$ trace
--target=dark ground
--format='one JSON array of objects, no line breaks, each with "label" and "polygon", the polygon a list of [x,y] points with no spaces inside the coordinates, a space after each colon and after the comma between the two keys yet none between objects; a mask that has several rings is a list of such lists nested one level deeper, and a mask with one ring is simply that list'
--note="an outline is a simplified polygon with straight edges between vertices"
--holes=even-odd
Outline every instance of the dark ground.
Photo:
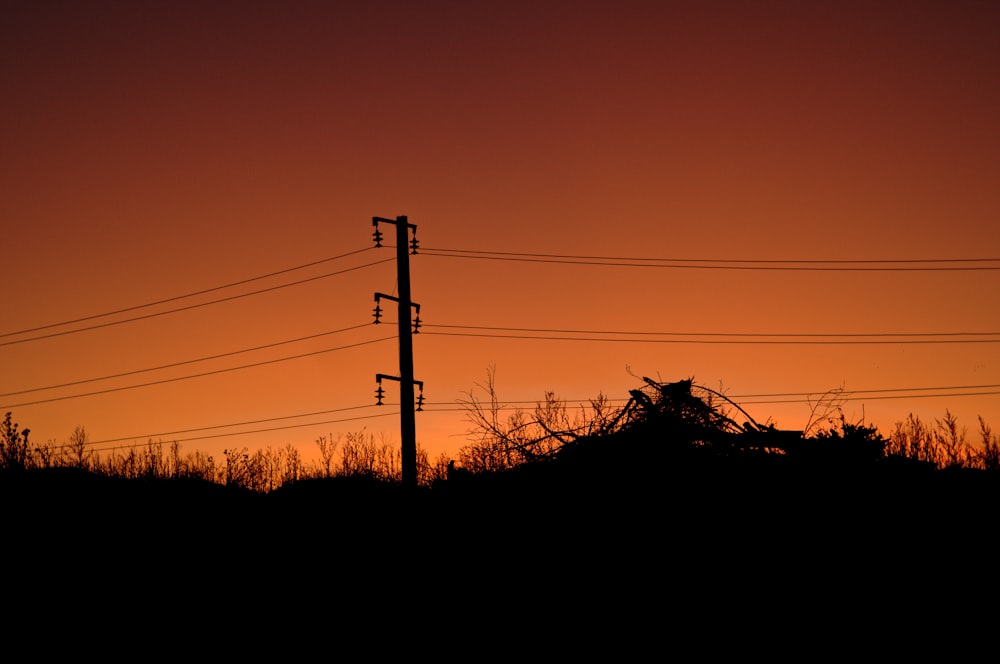
[{"label": "dark ground", "polygon": [[982,472],[945,472],[905,463],[851,467],[688,456],[611,474],[606,463],[541,466],[493,476],[475,476],[414,491],[361,478],[304,481],[263,496],[202,482],[113,480],[71,470],[33,471],[0,475],[7,607],[22,617],[113,633],[124,630],[146,649],[152,641],[189,652],[202,629],[230,638],[230,655],[274,647],[275,639],[329,638],[346,642],[372,630],[383,635],[368,648],[397,648],[402,634],[418,629],[414,643],[431,650],[463,638],[497,652],[531,646],[555,656],[607,654],[635,660],[671,643],[692,643],[713,652],[788,652],[787,629],[833,649],[861,642],[896,619],[911,626],[944,609],[968,614],[979,601],[993,601],[995,507],[1000,504],[997,479]]}]

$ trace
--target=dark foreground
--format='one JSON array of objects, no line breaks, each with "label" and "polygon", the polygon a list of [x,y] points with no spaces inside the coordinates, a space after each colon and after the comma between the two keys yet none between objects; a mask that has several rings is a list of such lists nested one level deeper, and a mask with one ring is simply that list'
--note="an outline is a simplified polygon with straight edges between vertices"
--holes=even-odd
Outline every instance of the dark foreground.
[{"label": "dark foreground", "polygon": [[457,570],[474,559],[493,558],[531,570],[572,560],[602,557],[610,563],[663,561],[678,555],[694,565],[738,566],[742,560],[778,565],[831,556],[838,551],[873,561],[934,541],[971,546],[990,537],[1000,501],[1000,480],[986,471],[946,471],[888,459],[855,468],[784,462],[780,458],[732,460],[691,456],[662,465],[635,467],[541,465],[501,474],[473,476],[414,490],[361,477],[301,481],[264,495],[198,481],[109,479],[70,469],[33,470],[0,474],[7,555],[61,566],[114,560],[121,564],[224,565],[229,561],[281,562],[364,565],[364,561],[451,561]]},{"label": "dark foreground", "polygon": [[420,643],[433,650],[457,637],[495,652],[545,647],[562,656],[601,649],[617,659],[646,658],[653,648],[682,643],[719,652],[775,651],[773,629],[790,630],[831,647],[852,647],[889,621],[947,606],[967,614],[983,595],[991,599],[993,532],[998,496],[997,479],[982,472],[946,473],[904,463],[846,467],[686,456],[653,466],[614,469],[603,463],[535,467],[496,476],[474,476],[413,491],[361,478],[304,481],[263,496],[200,482],[111,480],[65,469],[4,474],[0,479],[8,605],[22,617],[43,616],[92,629],[125,632],[148,649],[150,642],[189,653],[207,632],[229,634],[229,655],[258,653],[288,638],[289,645],[361,638],[381,652]]}]

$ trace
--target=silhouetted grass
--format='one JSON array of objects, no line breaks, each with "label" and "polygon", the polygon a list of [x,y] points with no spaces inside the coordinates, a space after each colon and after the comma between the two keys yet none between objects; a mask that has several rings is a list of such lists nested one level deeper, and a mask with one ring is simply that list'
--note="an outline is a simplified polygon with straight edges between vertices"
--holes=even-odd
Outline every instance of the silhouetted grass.
[{"label": "silhouetted grass", "polygon": [[[792,532],[807,538],[851,537],[886,543],[892,534],[914,536],[925,525],[972,528],[998,505],[1000,440],[981,419],[978,445],[972,444],[951,413],[929,425],[912,415],[885,437],[874,427],[833,417],[811,436],[760,424],[720,394],[687,381],[666,384],[646,380],[623,409],[610,409],[602,397],[575,415],[551,393],[532,411],[503,416],[490,381],[488,400],[469,399],[470,442],[458,452],[458,464],[441,455],[432,465],[423,451],[419,456],[420,487],[414,492],[401,487],[399,450],[365,431],[317,440],[320,460],[306,463],[294,447],[226,450],[221,460],[158,442],[98,455],[88,451],[86,432],[80,427],[66,446],[34,446],[8,413],[0,432],[0,488],[9,523],[31,529],[47,522],[60,532],[84,532],[99,519],[103,536],[117,542],[124,532],[159,538],[168,532],[180,543],[197,536],[217,545],[276,546],[275,541],[319,544],[324,527],[366,550],[389,545],[401,533],[428,546],[463,546],[471,541],[544,546],[593,546],[593,538],[615,538],[649,547],[664,534],[727,541],[734,537],[759,542],[764,535],[785,542]],[[127,524],[121,531],[107,524]]]}]

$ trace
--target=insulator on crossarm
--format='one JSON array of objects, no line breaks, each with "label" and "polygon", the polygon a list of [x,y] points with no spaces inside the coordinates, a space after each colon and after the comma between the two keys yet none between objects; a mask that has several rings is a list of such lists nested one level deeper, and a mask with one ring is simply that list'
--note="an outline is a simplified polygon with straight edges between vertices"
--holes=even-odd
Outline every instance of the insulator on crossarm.
[{"label": "insulator on crossarm", "polygon": [[413,323],[413,334],[418,334],[422,323],[418,313]]},{"label": "insulator on crossarm", "polygon": [[422,388],[417,398],[415,412],[423,412],[424,397],[423,393]]},{"label": "insulator on crossarm", "polygon": [[373,238],[376,248],[379,248],[383,246],[382,243],[383,235],[376,225],[375,231],[374,229],[373,234]]},{"label": "insulator on crossarm", "polygon": [[382,316],[382,311],[379,303],[377,303],[373,311],[374,320],[374,324],[380,324],[380,319]]},{"label": "insulator on crossarm", "polygon": [[418,251],[419,244],[414,231],[414,235],[410,242],[411,254],[416,255]]},{"label": "insulator on crossarm", "polygon": [[377,401],[376,405],[379,406],[383,405],[384,391],[380,382],[379,384],[375,392],[376,392]]}]

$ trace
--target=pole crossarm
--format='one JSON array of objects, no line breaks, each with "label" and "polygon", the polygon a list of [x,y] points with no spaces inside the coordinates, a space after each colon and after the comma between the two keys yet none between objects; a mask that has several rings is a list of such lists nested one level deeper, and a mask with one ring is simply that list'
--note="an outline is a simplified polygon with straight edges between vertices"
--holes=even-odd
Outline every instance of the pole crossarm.
[{"label": "pole crossarm", "polygon": [[374,228],[373,237],[376,249],[382,247],[382,242],[383,236],[377,225],[381,223],[394,224],[397,228],[397,252],[400,247],[405,247],[407,244],[406,238],[407,236],[406,229],[413,229],[413,237],[408,243],[411,250],[411,254],[417,254],[418,244],[416,237],[416,225],[408,223],[406,216],[401,216],[394,219],[390,219],[376,216],[372,218],[372,224]]},{"label": "pole crossarm", "polygon": [[[398,382],[401,382],[401,378],[399,376],[377,373],[376,376],[376,380],[379,384],[383,380],[390,380]],[[420,387],[422,391],[423,385],[423,381],[419,380],[412,380],[413,384]]]},{"label": "pole crossarm", "polygon": [[[382,400],[384,396],[384,391],[381,385],[382,380],[390,380],[402,383],[401,377],[381,373],[377,373],[376,378],[377,386],[376,391],[377,401],[376,405],[380,406],[383,405]],[[420,393],[417,397],[416,404],[417,404],[416,411],[421,413],[424,400],[423,389],[424,384],[422,380],[413,380],[412,382],[415,386],[419,387]]]},{"label": "pole crossarm", "polygon": [[[378,292],[374,293],[374,300],[376,305],[373,310],[374,324],[381,324],[382,311],[381,304],[381,299],[386,299],[394,301],[401,305],[400,299],[394,296]],[[415,312],[415,318],[412,322],[413,326],[413,334],[418,334],[422,323],[420,316],[420,304],[412,302],[409,304]]]}]

